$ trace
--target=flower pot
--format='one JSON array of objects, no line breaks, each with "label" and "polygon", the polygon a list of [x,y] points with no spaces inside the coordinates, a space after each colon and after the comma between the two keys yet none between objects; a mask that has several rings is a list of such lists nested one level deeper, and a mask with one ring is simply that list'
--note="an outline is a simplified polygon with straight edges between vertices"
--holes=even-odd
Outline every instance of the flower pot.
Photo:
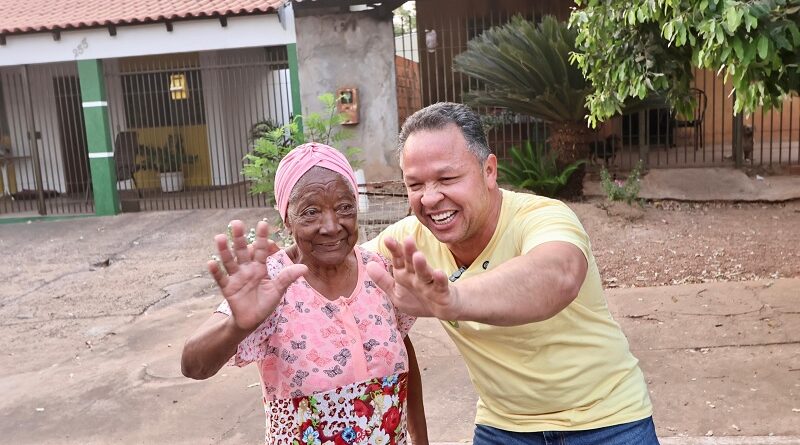
[{"label": "flower pot", "polygon": [[164,192],[174,192],[183,190],[184,184],[184,176],[182,170],[177,172],[170,172],[160,173],[160,177],[161,189]]}]

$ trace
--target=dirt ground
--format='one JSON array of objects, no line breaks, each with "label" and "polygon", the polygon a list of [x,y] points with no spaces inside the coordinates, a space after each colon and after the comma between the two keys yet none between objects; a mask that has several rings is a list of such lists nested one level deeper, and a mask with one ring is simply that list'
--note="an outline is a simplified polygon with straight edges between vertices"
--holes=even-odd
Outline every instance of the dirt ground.
[{"label": "dirt ground", "polygon": [[570,203],[589,233],[594,253],[606,288],[657,286],[715,281],[746,281],[750,280],[800,277],[800,202],[792,201],[785,203],[690,203],[671,201],[650,202],[641,207],[616,203],[610,206],[600,199]]},{"label": "dirt ground", "polygon": [[[204,266],[213,248],[212,238],[233,217],[252,224],[271,213],[261,209],[124,214],[110,217],[0,225],[0,348],[0,427],[9,443],[257,443],[263,427],[263,414],[253,393],[253,369],[236,370],[202,383],[182,378],[178,367],[181,342],[220,301]],[[655,201],[641,209],[618,206],[607,208],[601,198],[570,204],[586,227],[609,294],[609,301],[648,377],[661,436],[703,436],[713,428],[715,435],[797,435],[798,398],[797,299],[791,293],[796,281],[775,278],[800,278],[800,201],[777,204],[695,204]],[[433,320],[425,320],[415,327],[430,409],[431,438],[442,442],[469,439],[475,400],[460,359]],[[733,299],[725,289],[710,290],[689,283],[744,280],[759,293],[774,292],[755,302],[748,292]],[[646,286],[666,286],[654,289],[633,289]],[[782,414],[768,414],[778,406]]]}]

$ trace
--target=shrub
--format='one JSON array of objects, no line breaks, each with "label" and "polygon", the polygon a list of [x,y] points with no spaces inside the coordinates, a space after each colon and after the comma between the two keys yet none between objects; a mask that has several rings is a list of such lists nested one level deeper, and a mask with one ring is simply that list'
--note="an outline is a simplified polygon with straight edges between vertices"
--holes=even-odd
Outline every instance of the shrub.
[{"label": "shrub", "polygon": [[289,123],[277,127],[269,121],[262,121],[255,124],[250,133],[254,140],[252,150],[245,155],[242,173],[251,182],[250,193],[255,194],[264,193],[269,201],[273,202],[274,178],[277,167],[281,159],[295,147],[307,142],[317,142],[332,146],[343,152],[354,168],[358,168],[359,162],[357,156],[360,150],[354,147],[340,148],[340,143],[351,137],[351,132],[340,127],[348,118],[345,114],[336,112],[337,98],[331,93],[325,93],[318,97],[323,106],[323,113],[312,112],[304,116],[300,115],[294,116]]},{"label": "shrub", "polygon": [[602,187],[609,201],[622,201],[631,206],[635,201],[641,204],[638,196],[640,189],[640,179],[642,167],[642,163],[640,160],[631,171],[625,180],[612,178],[607,169],[604,166],[600,173]]},{"label": "shrub", "polygon": [[557,155],[553,152],[547,153],[542,143],[533,144],[526,140],[521,148],[515,147],[510,148],[512,163],[499,163],[498,168],[502,180],[515,187],[526,189],[547,197],[555,197],[567,183],[570,177],[586,160],[579,160],[566,166],[562,170],[558,165]]}]

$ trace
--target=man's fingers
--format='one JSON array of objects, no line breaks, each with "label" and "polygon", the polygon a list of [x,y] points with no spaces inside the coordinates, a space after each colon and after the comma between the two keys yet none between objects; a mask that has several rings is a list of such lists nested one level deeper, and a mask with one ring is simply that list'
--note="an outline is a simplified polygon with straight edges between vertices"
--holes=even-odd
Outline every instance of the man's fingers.
[{"label": "man's fingers", "polygon": [[228,274],[234,274],[238,269],[238,265],[231,252],[228,246],[227,236],[223,234],[217,234],[214,238],[220,260]]},{"label": "man's fingers", "polygon": [[385,240],[384,239],[384,244],[391,253],[392,261],[392,265],[394,269],[403,269],[405,265],[405,261],[402,246],[394,238],[387,236]]},{"label": "man's fingers", "polygon": [[220,268],[218,263],[214,260],[210,260],[207,264],[210,273],[217,284],[220,288],[224,288],[228,283],[228,275]]},{"label": "man's fingers", "polygon": [[394,296],[394,289],[395,281],[391,274],[382,266],[374,262],[370,262],[366,265],[366,269],[369,276],[376,284],[380,288],[392,299]]},{"label": "man's fingers", "polygon": [[426,260],[424,256],[421,252],[414,252],[413,254],[411,263],[413,264],[413,268],[418,279],[422,284],[429,285],[433,285],[434,283],[433,270],[428,265]]},{"label": "man's fingers", "polygon": [[449,291],[450,282],[448,276],[442,271],[437,269],[433,271],[432,278],[433,276],[433,285],[435,290],[440,292]]},{"label": "man's fingers", "polygon": [[417,251],[416,245],[412,237],[408,236],[403,242],[402,248],[405,260],[406,265],[406,269],[411,272],[415,272],[415,268],[414,255]]}]

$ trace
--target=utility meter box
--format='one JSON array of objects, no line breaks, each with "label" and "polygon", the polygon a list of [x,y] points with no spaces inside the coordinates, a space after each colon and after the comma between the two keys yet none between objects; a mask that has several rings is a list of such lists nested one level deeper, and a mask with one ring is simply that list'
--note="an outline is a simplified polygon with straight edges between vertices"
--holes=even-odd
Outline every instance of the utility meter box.
[{"label": "utility meter box", "polygon": [[343,122],[343,125],[355,125],[359,123],[359,107],[358,88],[341,88],[337,90],[337,111],[347,115],[348,119],[347,121]]}]

